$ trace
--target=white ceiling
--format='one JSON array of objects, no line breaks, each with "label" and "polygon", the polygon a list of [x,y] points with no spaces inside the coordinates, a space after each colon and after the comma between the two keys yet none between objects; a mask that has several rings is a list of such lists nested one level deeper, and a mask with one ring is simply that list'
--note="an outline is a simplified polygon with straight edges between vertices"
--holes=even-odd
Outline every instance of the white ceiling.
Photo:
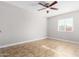
[{"label": "white ceiling", "polygon": [[39,11],[37,10],[42,8],[44,7],[38,4],[39,1],[12,1],[14,2],[10,1],[12,2],[7,2],[9,3],[24,9],[28,9],[34,12],[35,11],[44,15],[48,17],[53,16],[55,16],[61,14],[70,12],[74,11],[79,10],[79,1],[58,1],[58,5],[57,3],[54,7],[58,8],[58,10],[50,10],[50,14],[49,12],[47,15],[46,10]]}]

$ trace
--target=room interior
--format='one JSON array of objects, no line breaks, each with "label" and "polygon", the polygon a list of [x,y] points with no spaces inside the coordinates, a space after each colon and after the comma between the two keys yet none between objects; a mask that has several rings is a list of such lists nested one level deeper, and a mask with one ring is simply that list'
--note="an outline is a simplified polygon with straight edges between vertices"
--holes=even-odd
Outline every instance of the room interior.
[{"label": "room interior", "polygon": [[[79,21],[79,1],[57,1],[57,2],[53,7],[50,4],[55,1],[0,1],[0,57],[79,57],[79,26],[78,27]],[[45,6],[45,3],[47,3],[47,6]],[[49,4],[51,7],[47,7]],[[39,10],[41,11],[38,10],[41,9],[43,10]],[[43,9],[41,8],[45,8]]]}]

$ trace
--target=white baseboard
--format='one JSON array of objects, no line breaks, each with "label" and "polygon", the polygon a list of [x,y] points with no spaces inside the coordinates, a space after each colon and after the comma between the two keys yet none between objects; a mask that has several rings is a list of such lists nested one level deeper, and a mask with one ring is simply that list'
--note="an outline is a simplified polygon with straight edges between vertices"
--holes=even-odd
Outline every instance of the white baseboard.
[{"label": "white baseboard", "polygon": [[63,41],[72,43],[79,44],[79,42],[72,41],[63,39],[56,38],[50,37],[42,37],[40,38],[39,38],[27,41],[20,42],[9,44],[1,46],[0,47],[0,48],[4,48],[17,45],[30,42],[36,41],[48,38],[51,39],[53,39]]},{"label": "white baseboard", "polygon": [[39,38],[27,41],[20,42],[9,44],[1,46],[0,47],[0,48],[4,48],[12,46],[21,44],[30,42],[40,40],[48,38],[46,37],[42,37],[40,38]]},{"label": "white baseboard", "polygon": [[53,39],[62,41],[71,43],[78,44],[79,44],[79,42],[68,40],[63,39],[59,38],[48,37],[49,39]]}]

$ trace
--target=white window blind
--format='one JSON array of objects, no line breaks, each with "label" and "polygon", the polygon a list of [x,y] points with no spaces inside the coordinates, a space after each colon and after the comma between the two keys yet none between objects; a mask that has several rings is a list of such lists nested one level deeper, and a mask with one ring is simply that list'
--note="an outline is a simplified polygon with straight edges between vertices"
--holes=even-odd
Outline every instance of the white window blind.
[{"label": "white window blind", "polygon": [[58,31],[63,32],[72,32],[73,30],[73,18],[71,17],[72,18],[61,19],[63,20],[58,20]]}]

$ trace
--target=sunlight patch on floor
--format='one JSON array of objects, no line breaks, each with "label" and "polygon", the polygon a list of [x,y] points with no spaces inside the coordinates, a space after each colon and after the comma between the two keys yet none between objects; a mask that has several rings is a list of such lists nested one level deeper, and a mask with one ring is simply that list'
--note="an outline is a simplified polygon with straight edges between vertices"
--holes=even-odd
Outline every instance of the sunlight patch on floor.
[{"label": "sunlight patch on floor", "polygon": [[67,50],[63,48],[65,47],[60,46],[56,47],[56,49],[51,48],[46,46],[47,45],[42,45],[42,47],[53,52],[54,52],[56,57],[70,57],[70,56],[74,57],[74,54],[72,50],[71,50],[67,51],[69,50],[65,51]]}]

